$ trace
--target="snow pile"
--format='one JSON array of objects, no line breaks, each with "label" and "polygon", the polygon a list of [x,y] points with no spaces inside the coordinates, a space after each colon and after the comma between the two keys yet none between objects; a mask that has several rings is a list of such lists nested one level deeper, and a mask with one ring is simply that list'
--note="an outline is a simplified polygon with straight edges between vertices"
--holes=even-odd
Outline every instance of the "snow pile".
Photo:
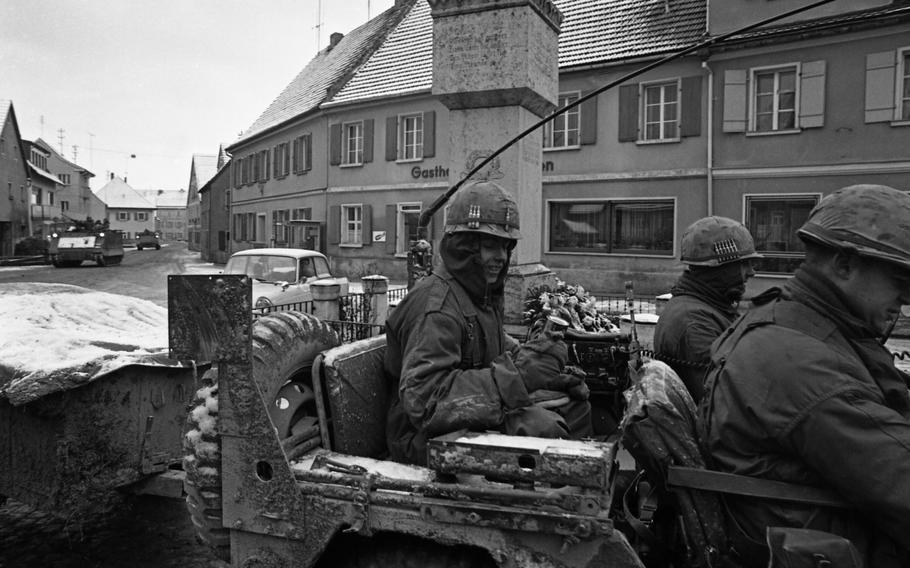
[{"label": "snow pile", "polygon": [[168,344],[168,325],[167,310],[149,301],[65,284],[15,283],[0,285],[0,392],[6,387],[12,389],[16,383],[54,374],[61,375],[64,369],[72,370],[72,374],[88,377],[100,375],[124,365],[140,362],[152,355],[166,355]]}]

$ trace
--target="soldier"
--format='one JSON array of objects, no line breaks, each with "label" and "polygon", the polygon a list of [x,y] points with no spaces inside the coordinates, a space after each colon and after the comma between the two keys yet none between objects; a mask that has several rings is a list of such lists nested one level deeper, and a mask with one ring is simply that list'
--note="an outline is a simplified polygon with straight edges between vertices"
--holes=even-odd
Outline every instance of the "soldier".
[{"label": "soldier", "polygon": [[756,498],[725,497],[730,519],[728,532],[747,566],[767,566],[767,554],[763,553],[766,529],[773,526],[806,528],[835,534],[853,541],[868,568],[910,567],[910,399],[906,374],[895,368],[892,355],[883,345],[903,305],[910,303],[910,195],[882,185],[852,185],[823,198],[797,233],[806,244],[806,258],[791,280],[738,320],[715,344],[699,415],[700,438],[712,469],[832,491],[850,505],[847,509]]},{"label": "soldier", "polygon": [[762,257],[756,251],[751,233],[741,223],[725,217],[709,216],[694,222],[683,234],[680,260],[688,266],[671,290],[672,296],[660,317],[654,333],[654,348],[658,357],[672,367],[683,381],[696,403],[702,396],[704,376],[710,361],[710,345],[738,317],[737,306],[745,291],[746,283],[755,273],[752,267],[752,259]]},{"label": "soldier", "polygon": [[[520,346],[503,330],[503,293],[511,252],[520,236],[516,201],[500,186],[491,182],[475,182],[458,189],[446,209],[446,223],[440,249],[443,266],[417,283],[391,315],[386,325],[387,345],[384,368],[392,384],[392,403],[387,425],[387,437],[391,458],[399,462],[426,464],[426,439],[461,429],[501,431],[508,434],[553,437],[587,436],[592,434],[587,388],[580,377],[562,373],[569,353],[559,333],[546,333]],[[556,393],[562,399],[546,404],[534,404],[537,392]]]}]

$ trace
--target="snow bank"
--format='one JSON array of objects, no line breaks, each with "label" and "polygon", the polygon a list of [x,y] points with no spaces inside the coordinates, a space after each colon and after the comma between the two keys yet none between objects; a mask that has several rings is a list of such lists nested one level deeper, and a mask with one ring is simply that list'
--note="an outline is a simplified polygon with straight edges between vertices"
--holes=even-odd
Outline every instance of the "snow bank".
[{"label": "snow bank", "polygon": [[151,355],[158,360],[168,347],[167,310],[149,301],[65,284],[15,283],[0,285],[0,390],[5,386],[12,388],[16,382],[26,381],[68,369],[76,373],[98,376],[125,365],[143,362]]}]

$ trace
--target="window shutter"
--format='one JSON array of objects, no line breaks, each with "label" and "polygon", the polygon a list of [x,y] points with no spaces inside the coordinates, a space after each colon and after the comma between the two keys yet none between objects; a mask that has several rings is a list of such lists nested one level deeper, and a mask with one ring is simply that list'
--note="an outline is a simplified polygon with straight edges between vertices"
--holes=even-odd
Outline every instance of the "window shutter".
[{"label": "window shutter", "polygon": [[800,80],[800,99],[799,128],[817,128],[824,126],[825,99],[826,60],[805,62],[801,65]]},{"label": "window shutter", "polygon": [[386,120],[386,124],[385,157],[386,161],[395,161],[397,158],[397,144],[398,134],[397,130],[398,126],[398,116],[389,116]]},{"label": "window shutter", "polygon": [[331,205],[329,209],[327,233],[328,243],[331,245],[338,245],[340,242],[341,206],[337,205]]},{"label": "window shutter", "polygon": [[362,204],[362,243],[365,245],[372,245],[372,206],[368,204]]},{"label": "window shutter", "polygon": [[435,156],[435,111],[426,111],[423,116],[423,158],[430,158]]},{"label": "window shutter", "polygon": [[305,146],[304,151],[305,151],[304,162],[304,171],[309,171],[312,167],[312,135],[307,133],[304,137]]},{"label": "window shutter", "polygon": [[266,180],[270,179],[270,150],[264,150],[264,158],[265,178]]},{"label": "window shutter", "polygon": [[335,123],[330,126],[330,165],[338,165],[341,163],[342,145],[342,125],[339,123]]},{"label": "window shutter", "polygon": [[895,117],[895,77],[896,55],[895,51],[867,54],[866,59],[865,115],[865,123],[883,122],[892,121]]},{"label": "window shutter", "polygon": [[363,160],[365,164],[373,161],[373,153],[374,143],[373,139],[374,133],[374,119],[367,119],[363,121],[363,134],[364,138],[363,147]]},{"label": "window shutter", "polygon": [[[579,111],[580,129],[579,138],[580,144],[585,145],[595,144],[597,139],[597,98],[596,96],[580,104]],[[582,93],[582,96],[587,95],[590,91]]]},{"label": "window shutter", "polygon": [[286,142],[281,145],[283,150],[282,154],[283,162],[282,175],[288,175],[290,168],[290,161],[289,146]]},{"label": "window shutter", "polygon": [[396,255],[397,235],[397,218],[398,208],[397,204],[386,204],[386,250],[388,254]]},{"label": "window shutter", "polygon": [[277,178],[280,174],[281,170],[279,146],[275,146],[272,151],[274,164],[273,165],[273,170]]},{"label": "window shutter", "polygon": [[680,137],[699,136],[701,132],[702,100],[701,94],[702,90],[702,77],[698,75],[682,78],[681,87],[681,114]]},{"label": "window shutter", "polygon": [[746,70],[726,70],[724,76],[723,132],[745,132],[747,125],[747,74]]},{"label": "window shutter", "polygon": [[633,142],[638,140],[638,108],[639,84],[621,85],[619,92],[619,127],[618,140],[621,142]]}]

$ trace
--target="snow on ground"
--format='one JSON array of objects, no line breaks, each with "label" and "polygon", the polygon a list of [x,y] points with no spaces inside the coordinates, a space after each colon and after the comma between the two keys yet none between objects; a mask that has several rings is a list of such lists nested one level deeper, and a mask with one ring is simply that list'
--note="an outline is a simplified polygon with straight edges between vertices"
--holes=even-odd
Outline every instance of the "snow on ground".
[{"label": "snow on ground", "polygon": [[0,284],[0,387],[7,379],[24,377],[37,372],[50,372],[65,368],[77,367],[102,359],[104,367],[116,368],[146,355],[166,352],[168,345],[168,329],[167,310],[149,301],[121,295],[94,291],[71,284],[24,283]]}]

